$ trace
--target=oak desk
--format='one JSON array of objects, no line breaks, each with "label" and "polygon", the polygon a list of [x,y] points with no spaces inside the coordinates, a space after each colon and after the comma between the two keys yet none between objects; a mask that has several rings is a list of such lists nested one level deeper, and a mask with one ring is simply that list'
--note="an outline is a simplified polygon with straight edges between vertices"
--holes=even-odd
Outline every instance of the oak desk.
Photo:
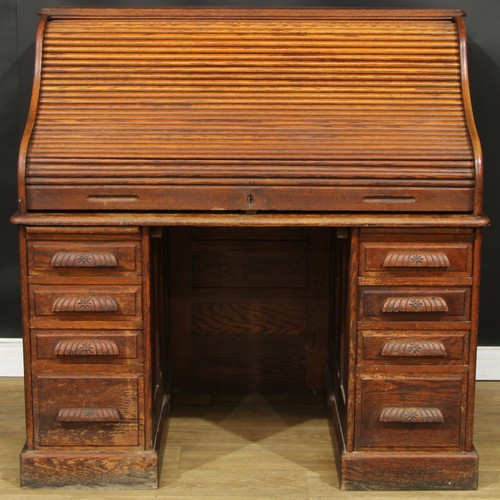
[{"label": "oak desk", "polygon": [[477,487],[478,458],[472,443],[481,229],[488,222],[482,215],[482,160],[468,90],[465,28],[462,11],[358,10],[51,9],[42,11],[37,38],[36,66],[30,113],[19,156],[19,212],[12,220],[20,226],[25,358],[27,444],[21,455],[21,482],[26,486],[156,487],[171,395],[177,391],[325,392],[341,486],[346,489],[456,489]]}]

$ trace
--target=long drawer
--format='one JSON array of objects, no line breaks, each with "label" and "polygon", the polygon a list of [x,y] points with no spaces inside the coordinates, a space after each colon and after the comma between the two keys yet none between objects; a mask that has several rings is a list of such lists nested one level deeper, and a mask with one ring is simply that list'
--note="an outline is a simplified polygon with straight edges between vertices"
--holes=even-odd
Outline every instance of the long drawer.
[{"label": "long drawer", "polygon": [[444,374],[421,373],[375,374],[361,374],[357,380],[356,415],[355,446],[357,450],[378,449],[437,449],[460,450],[464,447],[467,377],[466,373]]},{"label": "long drawer", "polygon": [[298,206],[305,211],[409,212],[434,212],[438,206],[445,207],[445,212],[467,212],[472,210],[473,189],[469,187],[445,187],[341,186],[311,185],[307,180],[300,186],[286,184],[274,186],[256,185],[253,179],[248,185],[210,185],[205,182],[195,185],[127,185],[123,182],[118,185],[78,185],[74,186],[32,185],[27,186],[28,205],[31,210],[79,210],[98,211],[121,210],[133,211],[142,210],[171,210],[175,211],[194,210],[240,211],[253,210],[262,210],[297,211]]},{"label": "long drawer", "polygon": [[34,377],[33,388],[35,437],[35,446],[66,447],[93,447],[138,446],[143,443],[142,431],[144,418],[138,397],[142,392],[143,382],[141,378],[136,376],[123,376],[115,378],[84,376],[66,376],[43,375]]}]

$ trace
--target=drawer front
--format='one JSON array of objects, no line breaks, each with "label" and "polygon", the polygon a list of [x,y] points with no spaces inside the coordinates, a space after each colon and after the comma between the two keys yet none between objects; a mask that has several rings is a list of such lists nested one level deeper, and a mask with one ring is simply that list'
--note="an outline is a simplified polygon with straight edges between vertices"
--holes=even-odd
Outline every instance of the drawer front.
[{"label": "drawer front", "polygon": [[360,276],[406,276],[410,277],[465,276],[472,276],[472,243],[468,242],[448,243],[414,242],[397,243],[385,242],[374,242],[370,241],[360,243]]},{"label": "drawer front", "polygon": [[29,290],[30,296],[30,314],[32,321],[49,321],[58,322],[75,321],[79,322],[94,321],[137,321],[142,319],[142,300],[141,287],[137,285],[127,286],[101,286],[97,285],[83,286],[61,285],[31,285]]},{"label": "drawer front", "polygon": [[92,447],[139,446],[144,441],[140,431],[143,427],[143,417],[138,399],[143,387],[142,379],[135,377],[106,378],[102,377],[71,377],[39,376],[34,379],[33,389],[35,421],[35,446],[42,447],[46,446],[59,447],[71,446]]},{"label": "drawer front", "polygon": [[433,287],[360,287],[359,310],[359,321],[392,322],[416,322],[451,321],[470,321],[470,287],[441,288]]},{"label": "drawer front", "polygon": [[466,364],[468,361],[469,331],[447,331],[429,332],[416,330],[416,331],[400,331],[388,333],[379,331],[358,331],[358,362],[365,362],[375,364],[407,364],[411,365],[434,364]]},{"label": "drawer front", "polygon": [[28,241],[27,249],[28,253],[28,271],[30,276],[58,276],[91,277],[141,276],[141,254],[139,241],[119,242],[53,241],[35,241]]},{"label": "drawer front", "polygon": [[455,375],[416,375],[405,377],[399,375],[383,377],[364,375],[357,378],[357,420],[355,444],[357,450],[361,450],[381,448],[386,449],[441,449],[458,450],[463,449],[464,443],[467,378],[464,373]]},{"label": "drawer front", "polygon": [[123,182],[116,185],[68,186],[38,185],[27,185],[28,207],[32,210],[77,210],[100,211],[118,210],[127,211],[157,210],[180,211],[213,211],[241,211],[251,210],[264,211],[297,211],[298,206],[304,211],[405,212],[435,212],[438,207],[446,207],[446,212],[468,212],[472,211],[473,189],[468,187],[430,187],[324,186],[308,185],[266,186],[264,182],[260,185],[209,185],[203,182],[199,185],[127,185]]},{"label": "drawer front", "polygon": [[142,348],[142,332],[135,330],[127,331],[113,330],[104,332],[88,330],[33,330],[31,334],[33,359],[38,360],[53,360],[63,364],[109,363],[122,362],[126,360],[136,360],[140,359]]}]

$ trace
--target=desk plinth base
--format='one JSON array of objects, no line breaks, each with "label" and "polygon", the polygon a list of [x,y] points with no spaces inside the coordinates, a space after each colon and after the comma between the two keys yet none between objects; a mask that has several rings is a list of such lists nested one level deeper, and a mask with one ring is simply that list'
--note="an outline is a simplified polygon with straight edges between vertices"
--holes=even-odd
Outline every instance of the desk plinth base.
[{"label": "desk plinth base", "polygon": [[463,490],[478,489],[478,454],[474,452],[350,452],[342,452],[340,458],[339,481],[342,490]]},{"label": "desk plinth base", "polygon": [[118,452],[54,451],[33,451],[24,449],[20,455],[21,477],[21,486],[32,488],[44,487],[71,488],[93,488],[156,489],[158,485],[160,459],[158,451],[122,451]]}]

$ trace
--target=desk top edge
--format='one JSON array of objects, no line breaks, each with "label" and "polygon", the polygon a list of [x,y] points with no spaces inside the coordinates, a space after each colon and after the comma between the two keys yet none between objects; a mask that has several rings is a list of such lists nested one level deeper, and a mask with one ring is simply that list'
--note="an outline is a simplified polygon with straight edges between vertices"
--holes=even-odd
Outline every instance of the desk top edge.
[{"label": "desk top edge", "polygon": [[272,227],[287,226],[320,227],[487,227],[490,222],[487,217],[455,214],[446,215],[440,214],[361,214],[339,213],[310,214],[292,213],[259,213],[255,214],[239,213],[100,213],[93,214],[85,213],[31,213],[25,214],[15,213],[10,220],[14,224],[32,226],[125,226],[133,225],[144,226],[202,226],[225,227]]},{"label": "desk top edge", "polygon": [[257,18],[293,18],[342,19],[392,19],[403,18],[418,19],[422,18],[429,19],[448,19],[465,16],[465,11],[458,9],[382,9],[372,8],[368,9],[358,8],[349,9],[323,8],[316,9],[308,8],[284,8],[278,9],[240,8],[175,8],[61,8],[42,8],[38,14],[54,18],[95,18],[118,17],[159,18],[157,17],[174,18],[204,17],[211,18]]}]

